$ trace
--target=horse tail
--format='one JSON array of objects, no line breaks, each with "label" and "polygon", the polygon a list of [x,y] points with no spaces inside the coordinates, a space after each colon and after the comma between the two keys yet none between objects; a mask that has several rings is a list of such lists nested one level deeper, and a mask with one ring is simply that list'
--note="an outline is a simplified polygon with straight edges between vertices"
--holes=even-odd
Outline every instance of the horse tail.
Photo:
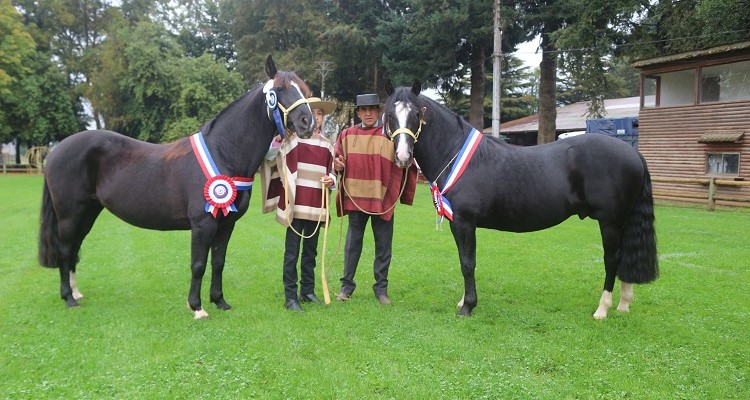
[{"label": "horse tail", "polygon": [[658,276],[658,262],[654,224],[655,220],[651,180],[646,161],[643,156],[639,153],[644,168],[643,181],[641,192],[623,227],[623,234],[617,274],[621,281],[628,283],[646,283],[654,281]]},{"label": "horse tail", "polygon": [[38,259],[40,264],[45,267],[56,268],[59,266],[59,249],[58,222],[56,213],[53,206],[51,197],[47,183],[45,178],[43,187],[42,204],[41,208],[40,223],[39,240]]}]

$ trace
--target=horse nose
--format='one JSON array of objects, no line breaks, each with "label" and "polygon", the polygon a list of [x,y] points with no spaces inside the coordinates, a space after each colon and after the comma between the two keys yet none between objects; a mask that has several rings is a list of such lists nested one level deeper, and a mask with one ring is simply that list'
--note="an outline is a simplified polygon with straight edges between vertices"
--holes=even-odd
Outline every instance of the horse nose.
[{"label": "horse nose", "polygon": [[299,130],[302,132],[308,133],[313,131],[315,127],[315,122],[314,118],[312,118],[306,115],[302,115],[300,119],[300,123]]}]

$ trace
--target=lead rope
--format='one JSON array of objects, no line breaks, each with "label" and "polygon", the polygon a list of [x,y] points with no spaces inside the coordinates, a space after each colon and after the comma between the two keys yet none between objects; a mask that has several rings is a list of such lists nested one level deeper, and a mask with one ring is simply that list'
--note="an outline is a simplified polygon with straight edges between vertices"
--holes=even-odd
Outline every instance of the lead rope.
[{"label": "lead rope", "polygon": [[[346,195],[359,211],[369,215],[377,216],[386,214],[395,208],[396,205],[403,194],[406,184],[408,176],[408,168],[406,168],[403,175],[402,180],[402,184],[399,193],[394,202],[388,209],[384,211],[379,213],[371,212],[366,211],[359,206],[348,192],[345,185],[345,175],[342,171],[341,175],[340,180],[340,185]],[[340,201],[343,202],[343,197]]]}]

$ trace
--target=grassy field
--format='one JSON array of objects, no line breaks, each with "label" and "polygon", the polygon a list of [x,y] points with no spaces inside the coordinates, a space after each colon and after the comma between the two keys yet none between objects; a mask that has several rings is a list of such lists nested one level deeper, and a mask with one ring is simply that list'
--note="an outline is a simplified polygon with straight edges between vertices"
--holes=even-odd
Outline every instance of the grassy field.
[{"label": "grassy field", "polygon": [[[189,233],[148,231],[132,227],[104,212],[83,246],[78,272],[83,299],[79,309],[67,309],[60,297],[57,271],[40,267],[36,260],[41,176],[0,176],[0,399],[105,398],[130,399],[179,398],[236,399],[240,398],[549,399],[750,399],[750,294],[750,245],[750,211],[717,211],[661,206],[656,209],[661,278],[653,284],[635,287],[635,301],[627,315],[612,309],[606,321],[593,320],[604,276],[596,222],[574,218],[544,232],[520,234],[482,230],[478,232],[477,288],[480,300],[472,318],[456,318],[455,307],[464,287],[449,227],[435,231],[434,213],[426,187],[420,187],[414,207],[398,207],[389,292],[395,304],[381,307],[372,296],[372,237],[368,233],[357,279],[358,287],[351,302],[306,306],[303,314],[285,311],[281,275],[284,229],[261,212],[257,196],[232,236],[225,273],[225,297],[234,308],[224,313],[207,303],[208,272],[202,297],[211,318],[195,321],[185,306],[189,282]],[[341,271],[340,220],[334,218],[328,239],[331,289],[337,289]]]}]

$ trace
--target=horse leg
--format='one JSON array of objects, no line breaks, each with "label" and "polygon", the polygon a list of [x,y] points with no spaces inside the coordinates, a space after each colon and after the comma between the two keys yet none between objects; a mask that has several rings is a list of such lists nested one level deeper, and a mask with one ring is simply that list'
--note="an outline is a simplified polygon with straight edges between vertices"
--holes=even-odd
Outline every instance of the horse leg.
[{"label": "horse leg", "polygon": [[212,241],[216,228],[214,224],[213,229],[202,228],[194,226],[192,231],[191,250],[191,283],[187,302],[188,308],[194,312],[194,319],[208,318],[208,314],[202,307],[200,295],[202,280],[205,273],[209,249],[209,245]]},{"label": "horse leg", "polygon": [[229,240],[234,227],[234,223],[230,223],[218,230],[211,248],[211,256],[212,272],[210,292],[210,301],[215,304],[219,309],[226,310],[231,309],[231,306],[224,300],[223,291],[222,277]]},{"label": "horse leg", "polygon": [[61,215],[67,215],[67,211],[71,211],[72,217],[68,216],[60,218],[58,229],[59,270],[61,282],[61,297],[66,303],[68,307],[75,307],[79,306],[78,300],[82,299],[83,296],[78,287],[76,276],[76,268],[79,258],[79,252],[84,238],[90,231],[96,219],[103,208],[101,205],[90,205],[80,205],[74,210],[62,210]]},{"label": "horse leg", "polygon": [[621,312],[629,312],[629,307],[632,302],[634,297],[633,292],[633,284],[631,283],[621,282],[620,293],[620,301],[618,305],[617,310]]},{"label": "horse leg", "polygon": [[619,257],[618,252],[620,248],[622,236],[621,229],[614,224],[600,221],[600,229],[604,252],[605,278],[603,292],[597,309],[593,316],[595,319],[600,320],[606,318],[609,310],[612,305],[612,294],[619,262]]},{"label": "horse leg", "polygon": [[457,306],[460,307],[458,314],[460,316],[470,316],[477,303],[477,296],[475,282],[476,250],[476,227],[456,218],[450,225],[458,250],[461,269],[464,279],[465,288],[463,297]]}]

